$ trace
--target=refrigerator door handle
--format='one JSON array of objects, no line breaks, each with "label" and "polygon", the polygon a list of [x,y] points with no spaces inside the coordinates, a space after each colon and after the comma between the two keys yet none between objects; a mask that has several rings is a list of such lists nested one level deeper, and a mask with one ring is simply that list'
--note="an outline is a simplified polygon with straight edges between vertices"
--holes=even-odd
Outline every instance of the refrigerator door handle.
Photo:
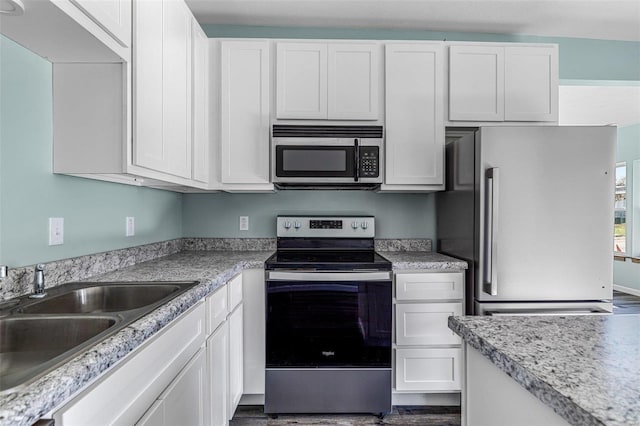
[{"label": "refrigerator door handle", "polygon": [[484,258],[485,264],[485,276],[484,291],[495,297],[498,293],[498,235],[499,213],[499,168],[495,167],[486,170],[487,190],[487,198],[488,220],[486,220],[487,227],[486,232],[486,249]]}]

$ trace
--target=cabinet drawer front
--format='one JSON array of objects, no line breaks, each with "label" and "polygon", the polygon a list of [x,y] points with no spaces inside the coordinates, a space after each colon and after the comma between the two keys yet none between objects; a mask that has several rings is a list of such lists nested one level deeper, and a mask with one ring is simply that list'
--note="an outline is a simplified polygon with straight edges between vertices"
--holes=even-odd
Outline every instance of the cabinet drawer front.
[{"label": "cabinet drawer front", "polygon": [[206,332],[208,336],[219,327],[218,326],[224,322],[228,313],[228,294],[226,286],[222,286],[206,299],[206,320],[207,328]]},{"label": "cabinet drawer front", "polygon": [[396,300],[402,300],[463,299],[464,277],[464,273],[460,272],[454,273],[440,273],[396,274]]},{"label": "cabinet drawer front", "polygon": [[461,338],[448,328],[448,317],[454,315],[462,315],[462,303],[433,303],[429,304],[396,304],[396,343],[399,345],[461,344]]},{"label": "cabinet drawer front", "polygon": [[233,311],[238,304],[242,301],[243,295],[242,274],[239,274],[232,279],[227,283],[228,293],[229,307],[229,311]]},{"label": "cabinet drawer front", "polygon": [[462,348],[447,348],[445,349],[396,349],[395,390],[443,391],[450,391],[461,390],[461,376]]},{"label": "cabinet drawer front", "polygon": [[133,424],[145,414],[148,409],[205,342],[205,310],[204,303],[200,303],[175,321],[165,330],[128,356],[111,372],[84,391],[77,397],[54,414],[55,424],[70,425],[122,424]]}]

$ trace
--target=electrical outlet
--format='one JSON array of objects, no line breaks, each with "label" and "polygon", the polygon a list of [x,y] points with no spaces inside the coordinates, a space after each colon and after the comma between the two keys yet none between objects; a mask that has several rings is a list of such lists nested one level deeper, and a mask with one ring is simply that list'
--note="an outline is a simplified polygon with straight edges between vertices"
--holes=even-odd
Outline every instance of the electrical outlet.
[{"label": "electrical outlet", "polygon": [[242,231],[248,231],[249,229],[249,217],[247,216],[240,216],[239,219],[239,229]]},{"label": "electrical outlet", "polygon": [[135,217],[126,217],[126,225],[125,236],[129,237],[135,235]]},{"label": "electrical outlet", "polygon": [[64,242],[64,218],[49,218],[49,245],[62,245]]}]

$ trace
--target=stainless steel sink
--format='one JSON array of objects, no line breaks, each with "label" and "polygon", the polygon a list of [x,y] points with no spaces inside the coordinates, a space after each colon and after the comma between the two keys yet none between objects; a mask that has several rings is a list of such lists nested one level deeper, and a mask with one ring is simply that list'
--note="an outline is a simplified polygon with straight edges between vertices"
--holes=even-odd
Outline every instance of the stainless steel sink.
[{"label": "stainless steel sink", "polygon": [[68,316],[46,317],[23,317],[17,316],[0,319],[0,390],[14,387],[56,365],[69,355],[71,350],[75,349],[74,353],[99,339],[111,328],[122,322],[122,319],[114,316],[109,317],[89,316],[82,317]]},{"label": "stainless steel sink", "polygon": [[42,299],[34,300],[26,296],[8,301],[0,307],[0,393],[32,381],[59,366],[90,346],[101,341],[196,285],[196,281],[180,282],[89,282],[73,283],[47,289],[48,295]]},{"label": "stainless steel sink", "polygon": [[157,302],[181,290],[183,286],[176,284],[108,284],[97,286],[77,289],[55,296],[40,300],[19,310],[22,313],[33,314],[72,313],[94,313],[126,311],[143,307]]}]

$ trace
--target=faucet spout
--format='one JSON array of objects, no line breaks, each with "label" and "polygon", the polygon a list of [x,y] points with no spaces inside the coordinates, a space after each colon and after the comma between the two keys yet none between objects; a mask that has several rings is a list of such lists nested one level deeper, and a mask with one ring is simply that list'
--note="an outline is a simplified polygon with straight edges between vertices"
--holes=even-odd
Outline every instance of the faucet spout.
[{"label": "faucet spout", "polygon": [[33,298],[42,298],[46,296],[46,294],[44,290],[45,288],[44,264],[37,264],[35,267],[35,272],[33,284],[34,284],[34,294],[29,297]]}]

